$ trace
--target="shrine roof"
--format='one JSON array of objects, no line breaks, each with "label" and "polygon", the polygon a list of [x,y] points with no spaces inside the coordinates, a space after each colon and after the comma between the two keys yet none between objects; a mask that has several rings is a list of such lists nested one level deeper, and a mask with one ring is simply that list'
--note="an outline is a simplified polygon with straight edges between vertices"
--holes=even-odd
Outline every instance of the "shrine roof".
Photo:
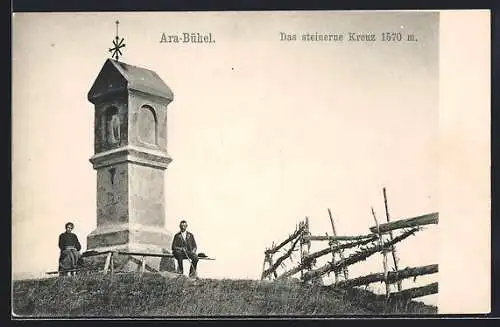
[{"label": "shrine roof", "polygon": [[[107,59],[93,85],[88,94],[89,101],[93,100],[101,95],[117,89],[124,88],[131,90],[139,91],[144,93],[161,97],[171,101],[173,98],[173,93],[171,90],[159,76],[156,72],[148,69],[132,65],[112,59]],[[121,78],[117,77],[117,73]]]}]

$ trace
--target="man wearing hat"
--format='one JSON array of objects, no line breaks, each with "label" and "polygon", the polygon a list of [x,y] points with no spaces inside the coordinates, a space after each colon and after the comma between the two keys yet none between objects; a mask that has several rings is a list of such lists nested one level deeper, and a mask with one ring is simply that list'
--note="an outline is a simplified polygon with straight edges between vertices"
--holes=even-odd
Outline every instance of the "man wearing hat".
[{"label": "man wearing hat", "polygon": [[[74,229],[74,224],[71,222],[67,222],[65,226],[66,231],[59,236],[59,243],[58,243],[60,251],[59,264],[59,270],[61,276],[67,274],[67,273],[63,271],[69,270],[76,269],[80,258],[80,254],[81,246],[77,236],[71,231]],[[70,271],[69,275],[73,274]]]}]

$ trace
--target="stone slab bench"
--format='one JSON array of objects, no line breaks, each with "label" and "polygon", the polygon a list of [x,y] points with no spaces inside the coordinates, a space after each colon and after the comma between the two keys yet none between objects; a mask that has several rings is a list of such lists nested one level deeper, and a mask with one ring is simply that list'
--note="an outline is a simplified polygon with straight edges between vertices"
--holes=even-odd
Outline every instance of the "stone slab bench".
[{"label": "stone slab bench", "polygon": [[[158,253],[138,252],[116,251],[108,250],[110,251],[90,251],[85,251],[81,256],[82,258],[91,257],[99,255],[107,255],[105,263],[102,272],[106,274],[108,271],[112,273],[114,272],[113,259],[113,255],[128,255],[139,256],[141,257],[140,264],[141,265],[140,270],[141,273],[145,272],[145,270],[152,272],[158,272],[157,270],[150,267],[146,264],[146,257],[159,257],[174,258],[173,254],[167,253]],[[74,272],[91,271],[91,269],[86,269],[83,267],[74,269],[58,271],[52,271],[45,273],[50,275],[68,272]],[[216,259],[211,257],[205,256],[198,256],[198,260],[214,260]]]}]

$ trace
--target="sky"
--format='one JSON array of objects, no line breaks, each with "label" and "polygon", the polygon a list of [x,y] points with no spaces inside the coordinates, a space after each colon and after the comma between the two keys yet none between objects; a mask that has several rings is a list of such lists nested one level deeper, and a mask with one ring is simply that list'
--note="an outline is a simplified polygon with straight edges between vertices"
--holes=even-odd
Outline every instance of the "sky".
[{"label": "sky", "polygon": [[[13,274],[40,273],[57,269],[58,252],[57,239],[67,221],[74,221],[76,234],[86,249],[86,237],[96,226],[96,174],[88,160],[93,154],[93,105],[85,98],[109,53],[115,33],[115,20],[120,20],[119,33],[127,43],[120,61],[154,70],[174,92],[174,100],[168,107],[168,152],[174,158],[165,173],[166,207],[166,229],[176,233],[179,220],[185,219],[196,238],[199,250],[217,259],[200,263],[199,277],[260,279],[264,249],[288,237],[299,221],[309,216],[312,234],[332,234],[327,208],[332,208],[338,234],[365,234],[374,223],[371,213],[372,205],[380,221],[385,217],[382,188],[386,186],[390,213],[393,220],[440,211],[442,148],[440,98],[440,33],[439,14],[431,12],[239,12],[171,13],[52,13],[14,14],[13,21],[13,206],[12,232]],[[433,225],[398,245],[399,268],[439,263],[441,259],[439,249],[441,226]],[[389,32],[414,33],[417,42],[328,42],[280,41],[280,33],[375,33]],[[162,33],[170,35],[185,32],[211,33],[216,43],[206,44],[160,43]],[[377,254],[365,262],[352,266],[350,276],[382,271],[381,256]],[[420,286],[437,280],[437,274],[405,282],[404,287]],[[437,304],[437,295],[421,298],[428,303]],[[315,243],[312,250],[321,249],[325,244]],[[482,149],[489,145],[480,139]]]}]

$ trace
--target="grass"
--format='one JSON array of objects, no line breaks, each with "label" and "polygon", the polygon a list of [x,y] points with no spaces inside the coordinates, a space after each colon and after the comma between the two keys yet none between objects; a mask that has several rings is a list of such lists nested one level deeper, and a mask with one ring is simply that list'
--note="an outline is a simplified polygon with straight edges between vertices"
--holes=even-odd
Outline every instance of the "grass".
[{"label": "grass", "polygon": [[175,317],[198,316],[226,316],[323,315],[346,315],[401,314],[437,314],[437,308],[417,302],[387,304],[373,293],[359,289],[337,290],[330,287],[318,285],[304,285],[292,280],[276,281],[202,279],[194,281],[181,276],[177,278],[166,278],[161,275],[144,273],[143,277],[135,273],[109,275],[86,275],[17,281],[13,282],[12,304],[14,316],[23,317]]}]

